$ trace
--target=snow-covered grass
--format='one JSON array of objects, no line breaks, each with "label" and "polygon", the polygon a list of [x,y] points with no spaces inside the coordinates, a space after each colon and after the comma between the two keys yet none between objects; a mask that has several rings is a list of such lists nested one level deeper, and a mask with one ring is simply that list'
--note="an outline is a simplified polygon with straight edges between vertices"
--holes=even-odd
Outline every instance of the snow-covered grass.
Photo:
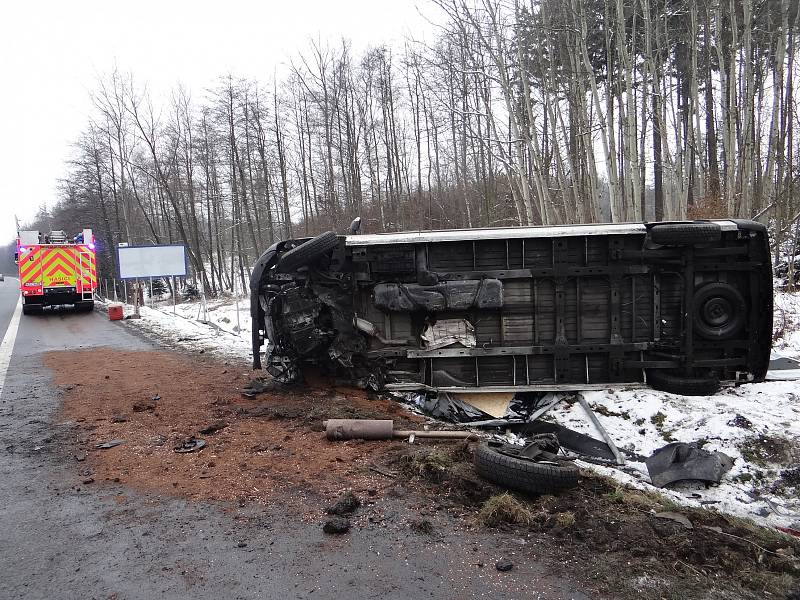
[{"label": "snow-covered grass", "polygon": [[[584,392],[585,398],[617,445],[646,458],[659,448],[673,441],[701,443],[704,450],[722,452],[735,459],[733,469],[725,475],[720,485],[707,487],[697,484],[679,484],[661,492],[682,504],[705,507],[753,519],[763,524],[787,526],[800,522],[800,499],[794,486],[781,486],[781,471],[794,464],[800,454],[800,384],[796,380],[744,385],[737,388],[728,388],[711,397],[687,397],[651,390]],[[578,404],[561,402],[552,412],[553,419],[568,428],[596,437],[601,437]],[[622,482],[652,489],[645,463],[629,459],[624,469],[584,465]]]},{"label": "snow-covered grass", "polygon": [[[686,484],[659,491],[680,504],[703,507],[753,519],[761,524],[800,527],[800,485],[791,485],[781,480],[781,472],[798,464],[800,457],[800,381],[773,381],[725,389],[711,397],[686,397],[650,390],[586,392],[585,396],[603,425],[618,445],[645,457],[671,441],[700,442],[706,450],[723,452],[735,459],[733,469],[724,476],[720,485],[708,487]],[[235,297],[209,300],[204,308],[200,301],[180,303],[175,310],[168,302],[157,308],[142,307],[142,320],[130,322],[188,349],[200,349],[231,358],[251,360],[249,302],[246,297],[239,297],[238,323]],[[800,358],[800,296],[776,291],[774,349],[784,356]],[[630,461],[623,469],[582,463],[585,468],[595,470],[626,484],[653,490],[644,462]],[[551,417],[562,425],[596,437],[600,437],[578,403],[561,402],[551,413]]]}]

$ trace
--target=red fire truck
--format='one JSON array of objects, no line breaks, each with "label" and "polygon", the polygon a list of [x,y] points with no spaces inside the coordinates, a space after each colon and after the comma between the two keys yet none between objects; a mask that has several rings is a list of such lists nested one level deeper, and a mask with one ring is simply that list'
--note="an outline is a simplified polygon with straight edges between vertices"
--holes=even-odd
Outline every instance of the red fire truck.
[{"label": "red fire truck", "polygon": [[15,257],[19,268],[19,283],[23,301],[23,313],[27,315],[41,313],[46,306],[66,305],[70,304],[75,306],[76,310],[88,312],[93,309],[93,297],[97,282],[96,271],[95,243],[91,229],[85,229],[73,238],[68,238],[64,231],[52,231],[47,234],[36,231],[20,231],[18,235],[16,253]]}]

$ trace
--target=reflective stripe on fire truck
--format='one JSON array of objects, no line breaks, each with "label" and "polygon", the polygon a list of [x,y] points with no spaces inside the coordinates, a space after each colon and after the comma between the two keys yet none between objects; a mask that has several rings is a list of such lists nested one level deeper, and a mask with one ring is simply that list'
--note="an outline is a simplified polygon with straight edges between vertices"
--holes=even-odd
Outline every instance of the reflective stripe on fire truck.
[{"label": "reflective stripe on fire truck", "polygon": [[39,248],[31,248],[29,251],[20,257],[19,267],[20,279],[20,285],[23,291],[38,288],[42,285],[42,265],[40,260],[38,260],[40,251]]},{"label": "reflective stripe on fire truck", "polygon": [[65,248],[53,247],[41,247],[41,258],[43,279],[42,283],[44,287],[77,287],[77,275],[79,268],[75,248],[69,247]]}]

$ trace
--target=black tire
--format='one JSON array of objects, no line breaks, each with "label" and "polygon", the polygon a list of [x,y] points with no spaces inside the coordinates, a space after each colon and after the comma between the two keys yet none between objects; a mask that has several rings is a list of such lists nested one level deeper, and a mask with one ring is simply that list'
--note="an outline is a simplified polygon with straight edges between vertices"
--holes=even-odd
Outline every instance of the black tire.
[{"label": "black tire", "polygon": [[717,376],[699,377],[692,377],[674,374],[666,371],[653,369],[647,372],[648,383],[655,389],[671,393],[688,396],[709,396],[715,394],[720,388],[720,384]]},{"label": "black tire", "polygon": [[655,225],[650,228],[650,237],[653,242],[662,245],[679,246],[701,244],[707,244],[719,242],[721,238],[721,229],[718,224],[710,223],[667,223]]},{"label": "black tire", "polygon": [[78,312],[92,312],[94,308],[94,301],[82,301],[75,304],[75,307]]},{"label": "black tire", "polygon": [[329,231],[312,238],[288,251],[281,256],[278,262],[278,270],[282,272],[289,272],[300,267],[305,266],[310,264],[334,248],[338,243],[338,238],[335,232]]},{"label": "black tire", "polygon": [[473,459],[476,471],[482,478],[507,488],[535,495],[556,493],[577,486],[579,473],[578,467],[570,461],[548,462],[537,462],[516,458],[499,452],[486,443],[481,443],[475,450]]},{"label": "black tire", "polygon": [[715,340],[726,340],[735,337],[745,326],[748,317],[745,299],[739,291],[732,285],[721,282],[713,282],[704,285],[695,291],[692,313],[693,329],[698,335],[706,339]]},{"label": "black tire", "polygon": [[33,304],[24,304],[22,308],[23,315],[29,315],[40,314],[43,312],[43,308],[41,305]]}]

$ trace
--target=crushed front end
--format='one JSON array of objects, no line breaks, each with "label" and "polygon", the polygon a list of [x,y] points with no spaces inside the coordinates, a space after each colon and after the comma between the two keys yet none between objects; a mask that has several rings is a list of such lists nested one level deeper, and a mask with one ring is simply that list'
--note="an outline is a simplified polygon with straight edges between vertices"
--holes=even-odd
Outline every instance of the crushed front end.
[{"label": "crushed front end", "polygon": [[[331,233],[317,238],[293,240],[276,244],[267,250],[256,265],[251,277],[251,315],[253,319],[253,345],[254,367],[266,369],[276,380],[286,383],[296,382],[300,378],[302,365],[314,365],[326,374],[347,379],[348,383],[375,390],[380,389],[385,380],[385,365],[379,360],[368,360],[366,338],[358,329],[353,303],[354,289],[354,276],[351,265],[345,259],[345,238]],[[318,244],[298,258],[289,252],[307,243]],[[261,349],[266,345],[263,365],[261,359]]]}]

